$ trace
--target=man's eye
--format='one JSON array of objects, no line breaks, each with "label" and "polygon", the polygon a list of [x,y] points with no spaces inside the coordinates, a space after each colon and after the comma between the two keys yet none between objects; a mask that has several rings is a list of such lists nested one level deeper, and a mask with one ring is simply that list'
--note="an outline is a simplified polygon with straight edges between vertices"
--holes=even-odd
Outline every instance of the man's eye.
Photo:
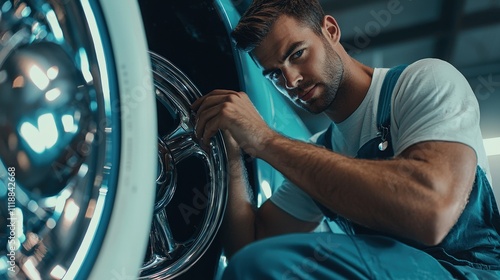
[{"label": "man's eye", "polygon": [[296,52],[292,55],[292,59],[300,58],[303,54],[304,52],[303,48],[302,50],[300,50]]},{"label": "man's eye", "polygon": [[281,71],[280,70],[276,70],[272,72],[269,76],[271,80],[277,80],[279,79],[281,75]]}]

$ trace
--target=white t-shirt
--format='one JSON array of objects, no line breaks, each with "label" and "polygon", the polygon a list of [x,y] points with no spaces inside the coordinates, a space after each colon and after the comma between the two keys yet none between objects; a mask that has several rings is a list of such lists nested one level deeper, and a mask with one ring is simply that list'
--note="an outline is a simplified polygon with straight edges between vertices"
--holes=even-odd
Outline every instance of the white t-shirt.
[{"label": "white t-shirt", "polygon": [[[479,105],[471,88],[464,76],[449,63],[436,59],[422,59],[408,66],[401,75],[396,84],[392,95],[391,106],[391,136],[395,157],[412,145],[420,142],[433,140],[458,142],[468,145],[475,150],[478,160],[478,165],[483,169],[491,183],[491,177],[487,159],[484,149],[479,123]],[[389,69],[383,69],[375,68],[371,84],[366,96],[358,108],[344,121],[334,125],[331,142],[334,151],[347,156],[355,157],[359,149],[367,142],[377,136],[376,118],[379,96],[384,79]],[[271,201],[286,212],[297,218],[305,221],[318,222],[323,219],[323,214],[314,202],[311,197],[289,181],[285,181],[271,197]],[[320,132],[311,138],[311,142],[316,142]]]}]

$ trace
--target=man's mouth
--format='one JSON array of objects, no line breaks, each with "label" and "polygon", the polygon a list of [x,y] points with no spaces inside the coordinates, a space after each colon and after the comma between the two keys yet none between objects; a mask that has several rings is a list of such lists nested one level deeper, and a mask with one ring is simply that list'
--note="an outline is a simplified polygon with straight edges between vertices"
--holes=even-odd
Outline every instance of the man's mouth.
[{"label": "man's mouth", "polygon": [[299,99],[303,101],[307,101],[313,97],[316,92],[317,87],[318,86],[314,85],[304,90],[304,91],[300,96],[299,94]]}]

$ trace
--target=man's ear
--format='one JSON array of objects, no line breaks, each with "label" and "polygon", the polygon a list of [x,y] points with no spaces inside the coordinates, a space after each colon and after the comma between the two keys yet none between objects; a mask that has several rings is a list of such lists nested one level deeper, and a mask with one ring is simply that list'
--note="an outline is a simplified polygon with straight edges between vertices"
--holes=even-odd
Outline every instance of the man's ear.
[{"label": "man's ear", "polygon": [[339,26],[335,18],[329,15],[326,15],[323,20],[323,27],[322,25],[323,32],[326,38],[334,44],[339,43],[341,36],[341,31]]}]

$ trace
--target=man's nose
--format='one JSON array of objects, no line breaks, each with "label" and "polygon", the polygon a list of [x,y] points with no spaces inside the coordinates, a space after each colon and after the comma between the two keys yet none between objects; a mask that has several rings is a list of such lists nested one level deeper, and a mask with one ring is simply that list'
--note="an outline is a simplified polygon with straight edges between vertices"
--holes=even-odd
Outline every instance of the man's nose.
[{"label": "man's nose", "polygon": [[286,89],[293,89],[297,87],[302,80],[303,78],[300,74],[298,70],[291,67],[287,67],[282,69],[282,73],[284,80],[284,82]]}]

